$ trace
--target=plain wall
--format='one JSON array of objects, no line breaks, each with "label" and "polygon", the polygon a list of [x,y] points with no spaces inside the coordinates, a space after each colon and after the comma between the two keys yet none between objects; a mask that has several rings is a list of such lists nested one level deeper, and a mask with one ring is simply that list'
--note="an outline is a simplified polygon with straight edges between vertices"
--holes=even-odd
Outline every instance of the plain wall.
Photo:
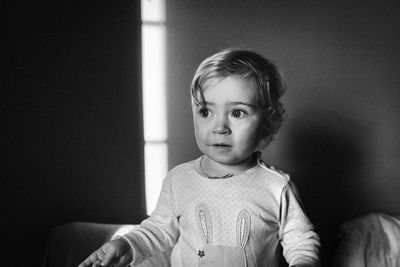
[{"label": "plain wall", "polygon": [[145,217],[142,116],[141,106],[140,1],[35,1],[31,3],[19,2],[13,7],[4,11],[5,35],[2,47],[5,56],[6,70],[2,72],[1,85],[2,116],[1,145],[1,237],[1,266],[41,266],[50,228],[72,221],[83,221],[105,223],[137,223]]},{"label": "plain wall", "polygon": [[233,46],[253,49],[272,59],[281,67],[288,89],[283,99],[287,111],[285,123],[273,142],[264,152],[264,157],[267,162],[289,173],[300,189],[306,209],[321,236],[323,261],[327,266],[332,261],[339,225],[345,221],[370,212],[386,212],[390,214],[400,214],[400,142],[398,135],[400,128],[400,87],[400,58],[399,9],[394,1],[240,1],[222,0],[218,1],[170,0],[167,4],[167,67],[169,147],[169,160],[170,168],[200,155],[195,142],[191,116],[189,86],[195,69],[204,58],[224,48]]}]

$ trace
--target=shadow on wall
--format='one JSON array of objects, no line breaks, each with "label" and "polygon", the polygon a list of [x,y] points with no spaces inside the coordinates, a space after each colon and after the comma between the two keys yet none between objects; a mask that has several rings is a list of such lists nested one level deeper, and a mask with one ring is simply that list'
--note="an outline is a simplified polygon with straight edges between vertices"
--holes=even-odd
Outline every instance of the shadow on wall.
[{"label": "shadow on wall", "polygon": [[365,127],[347,117],[317,110],[304,112],[289,129],[287,138],[289,142],[288,151],[291,164],[291,173],[301,193],[306,210],[320,235],[322,244],[321,257],[323,266],[330,266],[333,260],[333,256],[337,243],[339,227],[344,221],[362,214],[366,208],[362,205],[365,196],[357,180],[362,179],[359,172],[363,165],[363,158],[365,148],[360,140],[360,135]]}]

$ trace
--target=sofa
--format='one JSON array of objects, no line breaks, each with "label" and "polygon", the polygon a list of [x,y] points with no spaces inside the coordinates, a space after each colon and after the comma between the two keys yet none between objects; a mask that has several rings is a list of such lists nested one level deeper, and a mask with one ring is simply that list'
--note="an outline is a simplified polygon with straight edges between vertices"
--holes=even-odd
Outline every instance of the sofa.
[{"label": "sofa", "polygon": [[[47,245],[43,267],[76,267],[88,256],[95,250],[99,248],[102,244],[108,241],[117,235],[121,235],[138,226],[134,225],[105,224],[85,222],[71,222],[51,229],[49,240]],[[154,267],[169,266],[169,258],[171,250],[166,252],[157,254],[147,260],[136,266],[141,267]]]},{"label": "sofa", "polygon": [[[341,227],[340,236],[340,240],[332,266],[337,267],[364,267],[368,266],[391,267],[400,267],[400,217],[387,215],[382,213],[371,213],[344,223]],[[75,267],[87,257],[90,253],[98,248],[104,243],[117,235],[122,235],[138,225],[127,225],[105,224],[82,222],[72,222],[52,229],[48,243],[43,267]],[[136,266],[143,267],[153,267],[170,266],[169,259],[171,251],[157,254]],[[287,266],[282,259],[281,260],[281,266]]]}]

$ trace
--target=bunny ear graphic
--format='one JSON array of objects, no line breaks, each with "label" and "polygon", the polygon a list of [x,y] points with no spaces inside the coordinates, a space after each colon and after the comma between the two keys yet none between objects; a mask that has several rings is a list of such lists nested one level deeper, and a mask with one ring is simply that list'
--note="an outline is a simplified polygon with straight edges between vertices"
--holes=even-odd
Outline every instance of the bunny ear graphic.
[{"label": "bunny ear graphic", "polygon": [[208,246],[212,245],[213,242],[212,237],[212,230],[211,217],[207,206],[205,203],[201,202],[196,206],[195,217],[198,230],[198,231],[202,238],[203,244],[205,246],[209,245]]},{"label": "bunny ear graphic", "polygon": [[247,210],[243,209],[244,210],[241,210],[238,216],[236,226],[236,233],[237,243],[239,247],[245,248],[246,245],[248,240],[250,231],[251,223],[249,212]]}]

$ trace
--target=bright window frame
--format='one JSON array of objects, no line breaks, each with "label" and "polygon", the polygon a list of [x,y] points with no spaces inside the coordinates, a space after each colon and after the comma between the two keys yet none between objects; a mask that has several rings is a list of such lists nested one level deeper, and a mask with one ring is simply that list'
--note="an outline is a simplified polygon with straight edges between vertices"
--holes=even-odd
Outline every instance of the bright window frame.
[{"label": "bright window frame", "polygon": [[168,170],[167,130],[166,91],[166,73],[165,69],[166,53],[165,41],[166,37],[165,17],[165,0],[141,0],[142,30],[142,79],[143,85],[142,89],[143,101],[144,142],[145,160],[145,183],[146,205],[147,214],[150,214],[155,209],[157,200],[161,189],[163,179],[166,175]]}]

